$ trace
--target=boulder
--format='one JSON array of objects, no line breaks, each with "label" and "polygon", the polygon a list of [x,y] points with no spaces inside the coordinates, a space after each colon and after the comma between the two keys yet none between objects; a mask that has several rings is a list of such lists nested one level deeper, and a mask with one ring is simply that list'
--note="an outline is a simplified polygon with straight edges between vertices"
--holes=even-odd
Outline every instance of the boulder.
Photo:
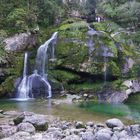
[{"label": "boulder", "polygon": [[83,122],[79,121],[80,122],[76,122],[75,126],[77,129],[84,128],[85,128],[85,124],[84,126]]},{"label": "boulder", "polygon": [[15,125],[17,125],[21,123],[23,121],[25,117],[24,113],[21,114],[15,118],[13,120]]},{"label": "boulder", "polygon": [[26,116],[24,120],[22,121],[24,122],[28,122],[32,124],[34,125],[32,126],[34,126],[36,130],[41,131],[46,131],[48,128],[48,123],[46,119],[46,116],[44,115],[38,115],[37,114],[30,116]]},{"label": "boulder", "polygon": [[115,118],[111,119],[110,119],[106,121],[106,125],[110,128],[119,127],[123,127],[124,125],[119,119]]},{"label": "boulder", "polygon": [[18,131],[22,131],[27,132],[33,134],[35,133],[35,127],[30,123],[20,123],[17,127]]},{"label": "boulder", "polygon": [[128,80],[124,81],[122,85],[126,86],[127,88],[126,92],[128,95],[134,93],[132,94],[139,92],[140,92],[140,80],[138,79],[134,79],[132,80]]},{"label": "boulder", "polygon": [[125,101],[128,97],[128,96],[125,92],[121,91],[115,91],[110,89],[108,90],[99,92],[97,96],[98,96],[98,100],[101,102],[112,103],[121,103]]},{"label": "boulder", "polygon": [[5,45],[4,47],[7,52],[16,52],[23,51],[23,50],[32,48],[36,46],[37,38],[36,34],[29,32],[25,33],[23,33],[17,34],[11,37],[7,38],[3,41]]}]

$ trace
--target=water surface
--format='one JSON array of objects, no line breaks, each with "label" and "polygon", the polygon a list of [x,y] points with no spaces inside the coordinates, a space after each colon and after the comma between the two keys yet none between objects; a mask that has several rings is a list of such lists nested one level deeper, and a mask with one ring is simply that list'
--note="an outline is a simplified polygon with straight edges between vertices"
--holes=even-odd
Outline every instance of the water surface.
[{"label": "water surface", "polygon": [[136,122],[136,123],[140,123],[140,102],[134,103],[131,102],[124,105],[124,104],[115,105],[107,104],[101,104],[93,102],[86,102],[78,104],[67,104],[63,103],[58,105],[54,105],[54,101],[58,99],[42,100],[41,99],[39,100],[20,101],[8,100],[0,100],[0,110],[8,111],[8,110],[27,111],[44,114],[51,115],[58,117],[63,120],[67,120],[74,121],[74,120],[81,121],[89,121],[100,122],[104,122],[108,119],[113,118],[115,117],[120,119],[126,124],[130,124]]}]

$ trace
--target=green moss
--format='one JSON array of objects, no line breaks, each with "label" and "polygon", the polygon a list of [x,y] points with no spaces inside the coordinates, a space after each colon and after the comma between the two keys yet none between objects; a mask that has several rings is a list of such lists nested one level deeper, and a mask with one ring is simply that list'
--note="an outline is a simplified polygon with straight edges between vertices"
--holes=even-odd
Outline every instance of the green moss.
[{"label": "green moss", "polygon": [[0,86],[0,95],[7,94],[9,94],[9,96],[14,89],[13,86],[14,88],[14,83],[15,77],[13,76],[9,76]]},{"label": "green moss", "polygon": [[60,39],[61,38],[84,38],[85,34],[85,33],[88,29],[87,27],[87,23],[84,21],[77,21],[73,22],[66,22],[62,23],[58,30],[59,32]]},{"label": "green moss", "polygon": [[69,85],[69,87],[68,88],[72,90],[74,90],[78,92],[82,90],[85,91],[93,91],[91,92],[95,93],[103,88],[103,83],[83,83],[81,84],[73,84]]},{"label": "green moss", "polygon": [[50,73],[49,74],[51,79],[55,79],[55,81],[57,81],[61,83],[67,84],[67,82],[74,80],[78,79],[76,80],[78,80],[79,76],[70,72],[62,70],[52,70],[48,72]]},{"label": "green moss", "polygon": [[86,46],[85,45],[78,42],[76,43],[71,42],[71,43],[68,42],[64,43],[63,41],[61,42],[57,45],[56,52],[57,57],[58,61],[59,64],[64,66],[68,65],[66,66],[71,66],[76,69],[79,69],[79,64],[83,62],[84,62],[84,61],[87,57],[88,51]]}]

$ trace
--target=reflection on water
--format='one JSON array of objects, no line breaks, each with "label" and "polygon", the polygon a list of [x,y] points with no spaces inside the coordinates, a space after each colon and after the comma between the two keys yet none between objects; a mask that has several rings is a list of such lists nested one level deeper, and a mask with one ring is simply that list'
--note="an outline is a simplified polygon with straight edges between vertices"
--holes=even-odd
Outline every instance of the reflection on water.
[{"label": "reflection on water", "polygon": [[38,100],[22,101],[4,100],[0,100],[0,109],[4,110],[5,111],[10,110],[27,111],[44,114],[51,115],[53,115],[62,119],[71,120],[88,121],[103,122],[110,118],[115,117],[120,118],[124,123],[128,123],[133,122],[130,120],[132,120],[136,122],[140,122],[140,108],[139,103],[135,104],[127,103],[127,105],[121,104],[118,105],[102,104],[92,102],[77,104],[66,104],[54,105],[54,99],[43,100],[39,99]]}]

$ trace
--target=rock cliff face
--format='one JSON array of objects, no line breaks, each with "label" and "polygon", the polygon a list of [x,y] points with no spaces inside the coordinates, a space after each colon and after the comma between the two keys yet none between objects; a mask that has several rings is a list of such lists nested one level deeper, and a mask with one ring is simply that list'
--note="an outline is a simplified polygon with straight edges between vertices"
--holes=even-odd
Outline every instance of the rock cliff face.
[{"label": "rock cliff face", "polygon": [[119,90],[117,90],[119,91],[110,89],[102,90],[104,91],[98,93],[98,100],[102,102],[115,103],[122,103],[126,101],[129,97],[130,95],[134,95],[135,94],[140,93],[140,80],[138,79],[135,79],[131,80],[127,80],[122,83],[123,84],[119,86],[121,86],[125,89]]},{"label": "rock cliff face", "polygon": [[132,94],[136,94],[134,93],[140,92],[140,79],[134,79],[132,80],[128,80],[124,81],[123,85],[127,87],[126,91],[125,91],[127,95]]},{"label": "rock cliff face", "polygon": [[27,50],[32,50],[35,46],[36,48],[37,40],[37,34],[29,32],[25,33],[23,33],[17,34],[11,37],[6,38],[6,37],[1,40],[0,45],[0,96],[4,96],[12,92],[14,88],[14,83],[15,79],[21,75],[21,73],[23,66],[23,52]]},{"label": "rock cliff face", "polygon": [[23,33],[17,34],[11,37],[7,38],[3,41],[5,43],[4,47],[5,51],[10,52],[17,52],[22,51],[26,49],[30,49],[36,46],[36,42],[37,38],[36,34],[29,32],[25,33]]}]

